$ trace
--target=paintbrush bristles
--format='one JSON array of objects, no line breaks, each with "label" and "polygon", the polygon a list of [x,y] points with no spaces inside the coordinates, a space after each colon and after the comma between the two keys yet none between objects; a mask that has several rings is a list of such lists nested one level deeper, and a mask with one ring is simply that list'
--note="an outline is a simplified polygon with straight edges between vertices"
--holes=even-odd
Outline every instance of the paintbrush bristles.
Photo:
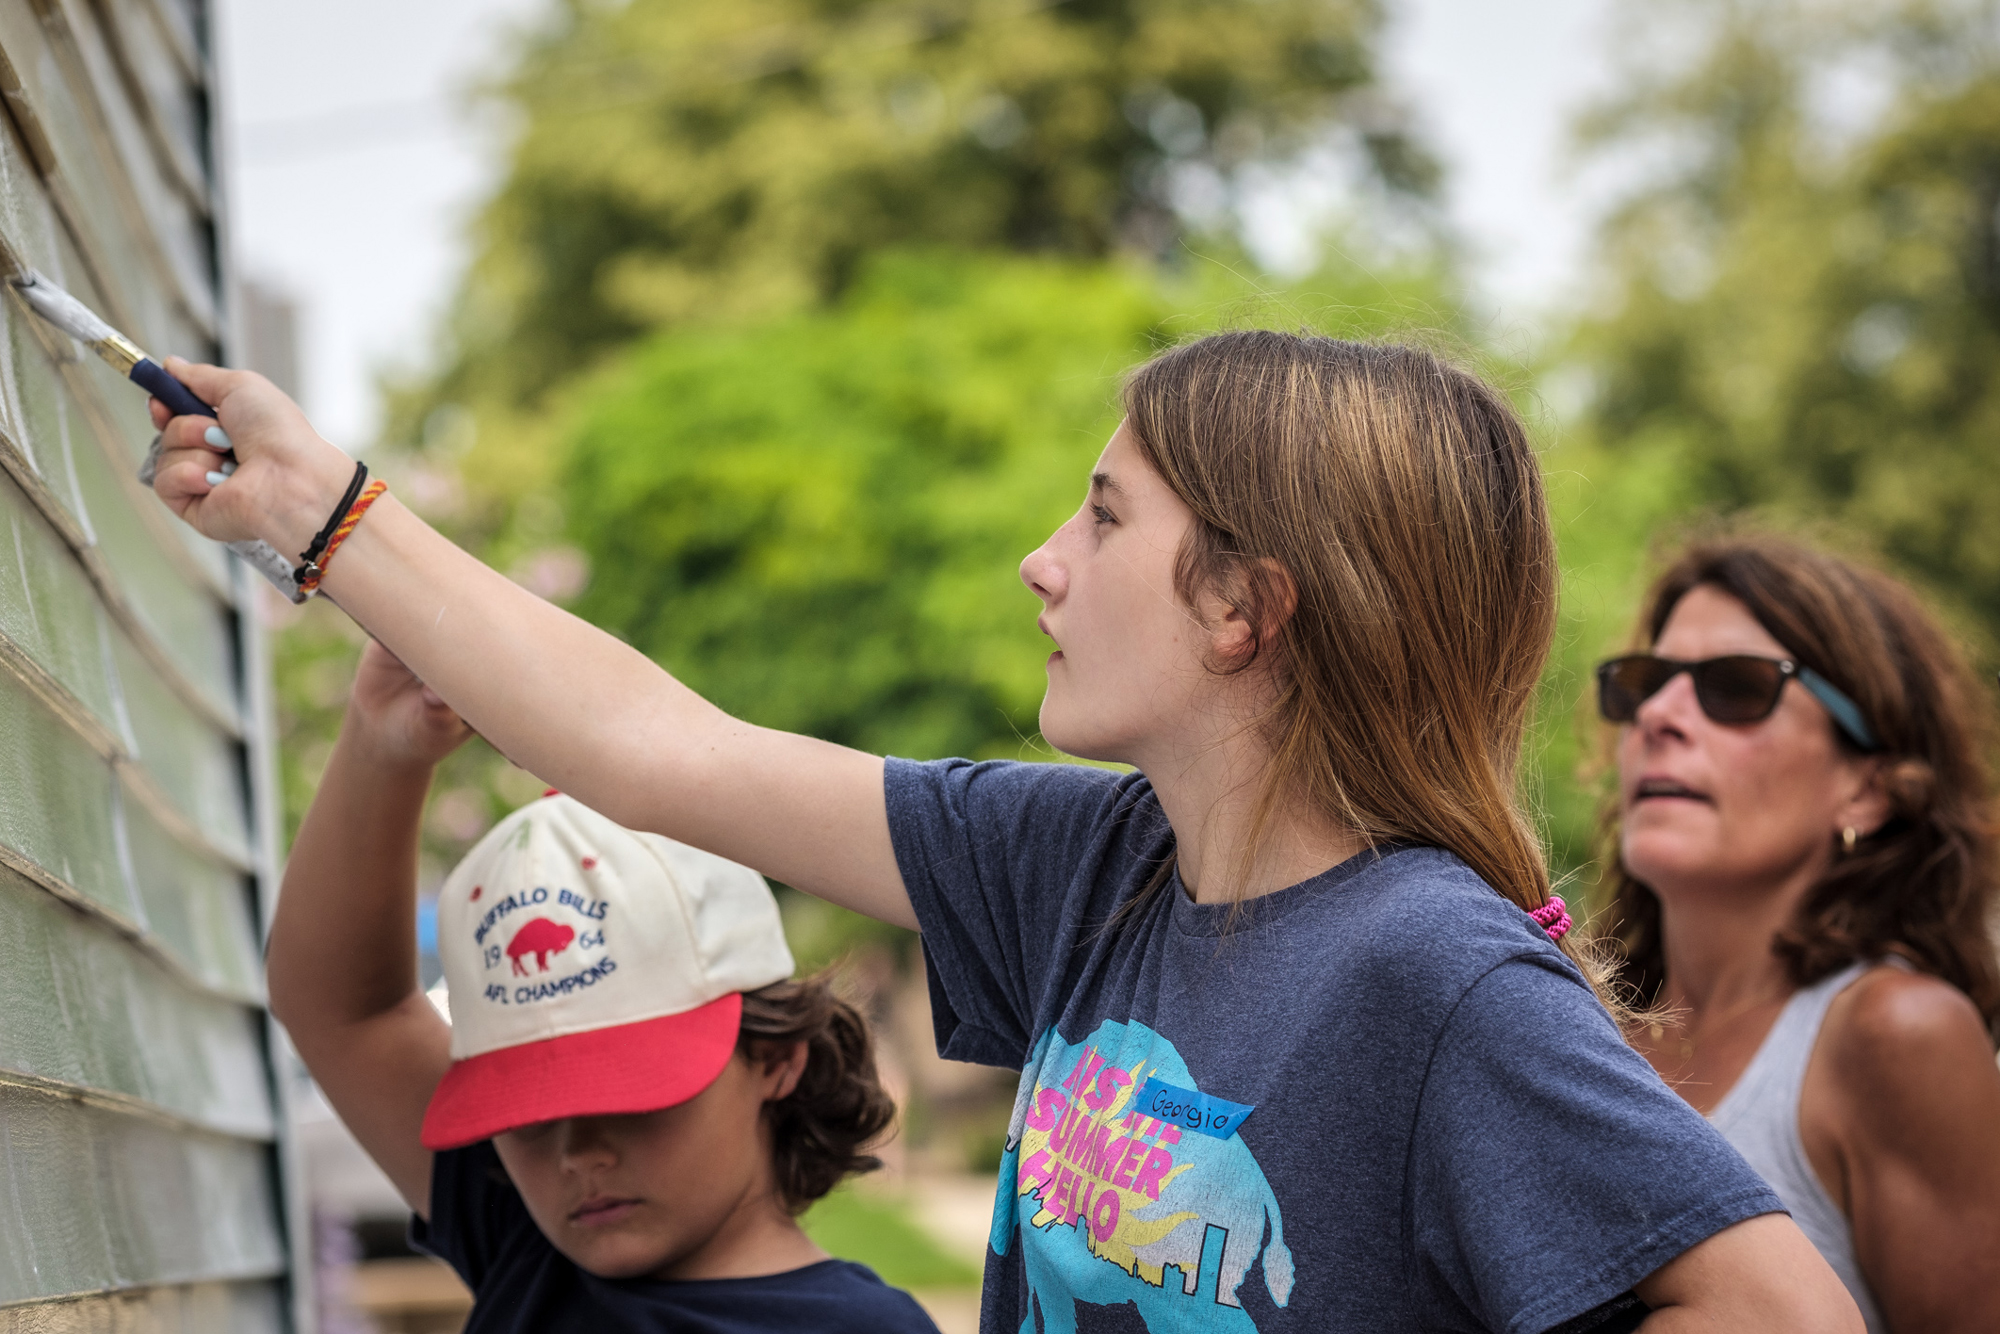
[{"label": "paintbrush bristles", "polygon": [[24,297],[41,316],[81,341],[94,342],[105,340],[117,332],[100,317],[61,288],[34,270],[29,270],[24,277],[14,281]]},{"label": "paintbrush bristles", "polygon": [[23,297],[39,315],[90,347],[107,361],[126,373],[146,354],[82,303],[35,270],[29,269],[12,281]]}]

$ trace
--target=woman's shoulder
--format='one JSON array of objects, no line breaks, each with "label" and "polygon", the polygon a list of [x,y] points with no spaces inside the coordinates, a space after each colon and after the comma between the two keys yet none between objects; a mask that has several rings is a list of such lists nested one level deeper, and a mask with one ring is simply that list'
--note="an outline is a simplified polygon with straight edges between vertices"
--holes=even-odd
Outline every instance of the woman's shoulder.
[{"label": "woman's shoulder", "polygon": [[[1800,1130],[1830,1192],[1850,1208],[1855,1178],[1878,1183],[1891,1176],[1940,1200],[1962,1191],[1990,1198],[1991,1182],[2000,1179],[1992,1128],[2000,1119],[2000,1072],[1985,1024],[1970,998],[1937,977],[1887,966],[1872,968],[1844,990],[1831,1005],[1812,1054],[1799,1111]],[[1821,1160],[1830,1157],[1846,1167],[1831,1174]],[[1878,1189],[1870,1194],[1878,1203],[1887,1197]]]},{"label": "woman's shoulder", "polygon": [[1867,969],[1829,1006],[1816,1052],[1837,1084],[1866,1094],[1871,1102],[1885,1096],[1922,1097],[1941,1071],[1954,1066],[1987,1067],[1994,1063],[1994,1052],[1987,1028],[1973,1002],[1960,990],[1933,975],[1886,964]]}]

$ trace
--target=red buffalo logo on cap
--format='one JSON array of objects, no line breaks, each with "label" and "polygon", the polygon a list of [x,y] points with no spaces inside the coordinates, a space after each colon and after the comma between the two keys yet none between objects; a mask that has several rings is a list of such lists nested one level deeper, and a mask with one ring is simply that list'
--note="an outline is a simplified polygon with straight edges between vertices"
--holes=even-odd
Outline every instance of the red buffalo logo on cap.
[{"label": "red buffalo logo on cap", "polygon": [[517,975],[529,975],[522,961],[525,956],[533,954],[540,971],[549,972],[548,956],[564,951],[576,937],[573,929],[546,918],[536,918],[527,922],[516,932],[505,951],[511,962],[513,971]]}]

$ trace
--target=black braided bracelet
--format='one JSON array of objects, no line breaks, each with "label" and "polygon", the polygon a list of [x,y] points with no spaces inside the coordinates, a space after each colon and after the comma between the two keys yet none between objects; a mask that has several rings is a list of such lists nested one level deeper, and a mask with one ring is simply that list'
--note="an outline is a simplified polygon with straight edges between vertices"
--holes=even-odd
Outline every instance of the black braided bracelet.
[{"label": "black braided bracelet", "polygon": [[356,468],[344,495],[324,527],[319,532],[299,559],[300,568],[312,566],[324,552],[340,522],[358,498],[367,481],[368,471],[365,462],[357,460]]}]

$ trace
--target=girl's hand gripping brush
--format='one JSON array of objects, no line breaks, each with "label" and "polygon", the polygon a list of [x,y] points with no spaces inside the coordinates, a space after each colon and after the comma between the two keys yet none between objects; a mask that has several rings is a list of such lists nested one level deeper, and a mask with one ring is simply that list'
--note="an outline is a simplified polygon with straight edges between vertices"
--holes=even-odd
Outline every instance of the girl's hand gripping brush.
[{"label": "girl's hand gripping brush", "polygon": [[[162,402],[172,415],[216,416],[215,411],[147,354],[65,290],[31,268],[21,268],[11,278],[12,285],[41,317],[86,345],[109,364]],[[306,600],[297,587],[291,562],[264,541],[235,541],[226,545],[295,603]],[[157,437],[138,473],[141,484],[152,485],[160,444]]]}]

